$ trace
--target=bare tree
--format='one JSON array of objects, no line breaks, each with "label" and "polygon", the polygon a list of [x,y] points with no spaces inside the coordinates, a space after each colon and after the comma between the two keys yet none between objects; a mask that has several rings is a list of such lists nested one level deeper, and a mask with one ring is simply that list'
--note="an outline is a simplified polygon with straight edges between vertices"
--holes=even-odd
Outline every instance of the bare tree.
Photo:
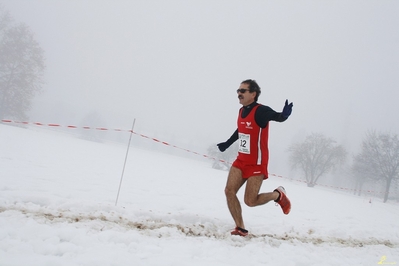
[{"label": "bare tree", "polygon": [[365,160],[366,158],[362,156],[356,155],[354,159],[351,169],[353,175],[355,186],[354,191],[355,195],[357,193],[358,196],[360,196],[363,189],[364,184],[368,181],[375,179],[374,176],[374,172],[373,170],[374,166],[368,164]]},{"label": "bare tree", "polygon": [[374,131],[368,133],[365,139],[362,143],[362,151],[354,157],[353,171],[358,175],[362,175],[366,178],[368,177],[379,180],[385,181],[384,203],[388,200],[389,193],[392,181],[399,178],[399,141],[398,136],[385,133],[378,134]]},{"label": "bare tree", "polygon": [[31,106],[31,101],[37,92],[39,92],[43,83],[43,73],[45,68],[43,51],[40,47],[29,27],[24,24],[14,24],[9,14],[0,8],[0,118],[8,117],[11,118],[26,119],[27,113]]},{"label": "bare tree", "polygon": [[290,157],[290,164],[293,169],[299,169],[303,171],[308,187],[314,187],[321,176],[331,171],[336,165],[345,161],[346,155],[345,149],[339,145],[335,145],[335,141],[320,134],[312,134],[307,136],[304,142],[294,144],[289,147]]},{"label": "bare tree", "polygon": [[235,159],[237,157],[238,151],[238,145],[231,145],[230,148],[223,152],[220,152],[216,144],[212,144],[214,145],[209,146],[207,150],[208,155],[213,157],[215,160],[213,161],[212,168],[217,169],[223,170],[227,170],[230,169],[231,164]]}]

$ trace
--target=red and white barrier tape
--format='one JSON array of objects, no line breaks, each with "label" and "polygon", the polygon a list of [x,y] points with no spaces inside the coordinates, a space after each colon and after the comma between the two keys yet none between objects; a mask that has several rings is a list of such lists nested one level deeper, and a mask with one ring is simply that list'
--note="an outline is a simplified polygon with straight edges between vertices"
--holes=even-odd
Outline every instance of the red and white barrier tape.
[{"label": "red and white barrier tape", "polygon": [[28,125],[44,126],[53,127],[60,127],[72,129],[79,129],[92,130],[109,131],[126,132],[130,132],[141,137],[152,140],[159,143],[191,153],[224,163],[229,163],[224,160],[219,159],[203,154],[173,145],[172,145],[167,142],[163,141],[135,132],[130,129],[129,130],[123,129],[110,129],[102,127],[97,127],[81,126],[81,127],[73,125],[63,125],[50,123],[30,122],[25,121],[23,122],[19,121],[15,121],[6,119],[2,119],[1,122],[6,123],[10,123]]},{"label": "red and white barrier tape", "polygon": [[[4,123],[9,123],[29,125],[43,126],[54,127],[62,127],[72,129],[77,129],[79,128],[87,130],[113,131],[122,132],[130,132],[141,137],[152,140],[161,144],[175,148],[191,153],[210,159],[224,163],[230,164],[231,165],[232,163],[203,154],[173,145],[167,142],[163,141],[135,132],[131,130],[121,129],[110,129],[102,127],[97,127],[81,126],[81,127],[73,125],[66,125],[68,126],[58,124],[34,122],[27,122],[15,121],[6,119],[2,119],[1,122]],[[380,192],[369,190],[359,190],[342,187],[338,187],[330,185],[326,185],[315,183],[314,185],[351,192],[357,192],[361,191],[370,194],[385,194],[388,192]],[[295,179],[284,177],[280,175],[272,174],[269,173],[269,175],[289,180],[308,184],[308,182],[304,180]]]},{"label": "red and white barrier tape", "polygon": [[[63,127],[72,129],[76,129],[80,128],[82,129],[89,130],[93,129],[95,130],[106,131],[111,130],[111,129],[100,127],[95,127],[83,126],[81,127],[73,125],[68,125],[66,126],[58,124],[48,123],[49,124],[37,122],[15,121],[6,119],[2,119],[1,122],[6,123],[22,124],[27,125],[47,126],[50,127]],[[114,131],[124,131],[131,132],[132,130],[112,129]]]}]

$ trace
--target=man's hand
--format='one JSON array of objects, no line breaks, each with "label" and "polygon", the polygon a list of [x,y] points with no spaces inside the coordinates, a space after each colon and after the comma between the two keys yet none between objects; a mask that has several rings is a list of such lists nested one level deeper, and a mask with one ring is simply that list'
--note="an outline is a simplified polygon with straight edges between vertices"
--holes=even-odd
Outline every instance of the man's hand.
[{"label": "man's hand", "polygon": [[285,102],[285,105],[282,112],[282,115],[284,118],[288,118],[291,114],[293,105],[292,101],[289,105],[288,102],[288,98]]},{"label": "man's hand", "polygon": [[224,152],[230,145],[228,143],[224,142],[222,143],[217,144],[218,147],[221,152]]}]

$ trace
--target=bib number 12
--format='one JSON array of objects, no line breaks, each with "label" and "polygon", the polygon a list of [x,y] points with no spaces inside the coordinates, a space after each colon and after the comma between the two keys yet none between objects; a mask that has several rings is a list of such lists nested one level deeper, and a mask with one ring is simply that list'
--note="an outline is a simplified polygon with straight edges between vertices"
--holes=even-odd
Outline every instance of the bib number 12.
[{"label": "bib number 12", "polygon": [[248,134],[239,133],[239,149],[238,151],[242,153],[249,154],[250,154],[250,135]]}]

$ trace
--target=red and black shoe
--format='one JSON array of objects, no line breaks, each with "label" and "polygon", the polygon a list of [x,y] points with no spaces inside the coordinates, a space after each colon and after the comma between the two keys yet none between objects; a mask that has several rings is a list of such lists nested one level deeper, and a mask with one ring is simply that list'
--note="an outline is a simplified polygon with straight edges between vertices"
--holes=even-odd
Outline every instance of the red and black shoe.
[{"label": "red and black shoe", "polygon": [[244,237],[248,235],[248,230],[242,229],[244,228],[236,227],[232,232],[231,230],[231,235],[237,235],[242,236]]},{"label": "red and black shoe", "polygon": [[279,192],[280,195],[278,199],[274,201],[278,204],[275,205],[279,204],[282,209],[284,214],[288,215],[291,209],[291,205],[290,201],[286,195],[286,191],[285,191],[284,187],[280,186],[278,188],[273,191],[275,191]]}]

